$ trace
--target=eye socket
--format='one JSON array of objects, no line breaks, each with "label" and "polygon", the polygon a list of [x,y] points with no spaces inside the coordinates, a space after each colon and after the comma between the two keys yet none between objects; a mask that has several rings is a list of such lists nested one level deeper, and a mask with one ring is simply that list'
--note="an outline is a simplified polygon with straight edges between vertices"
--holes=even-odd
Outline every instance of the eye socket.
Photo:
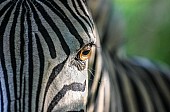
[{"label": "eye socket", "polygon": [[92,45],[88,44],[90,45],[87,45],[80,50],[77,56],[79,60],[80,59],[82,61],[84,61],[90,58],[92,50],[91,49]]}]

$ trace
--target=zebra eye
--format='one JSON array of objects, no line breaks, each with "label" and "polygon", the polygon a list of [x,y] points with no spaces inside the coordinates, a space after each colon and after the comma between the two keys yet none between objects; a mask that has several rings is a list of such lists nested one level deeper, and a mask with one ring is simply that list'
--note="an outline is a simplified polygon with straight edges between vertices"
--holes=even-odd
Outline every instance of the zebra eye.
[{"label": "zebra eye", "polygon": [[77,57],[79,58],[77,59],[81,59],[79,60],[84,61],[90,58],[91,54],[91,47],[93,47],[89,44],[90,45],[87,45],[80,50]]}]

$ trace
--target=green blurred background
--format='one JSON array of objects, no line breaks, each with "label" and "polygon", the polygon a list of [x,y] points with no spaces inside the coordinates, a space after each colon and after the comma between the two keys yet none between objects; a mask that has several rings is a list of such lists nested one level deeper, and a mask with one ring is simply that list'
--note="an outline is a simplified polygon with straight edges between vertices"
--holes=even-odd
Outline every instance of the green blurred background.
[{"label": "green blurred background", "polygon": [[170,36],[170,0],[114,0],[114,3],[117,10],[120,11],[123,17],[126,24],[125,32],[126,44],[126,49],[127,53],[129,56],[134,55],[143,56],[153,60],[157,60],[157,61],[166,63],[170,65]]}]

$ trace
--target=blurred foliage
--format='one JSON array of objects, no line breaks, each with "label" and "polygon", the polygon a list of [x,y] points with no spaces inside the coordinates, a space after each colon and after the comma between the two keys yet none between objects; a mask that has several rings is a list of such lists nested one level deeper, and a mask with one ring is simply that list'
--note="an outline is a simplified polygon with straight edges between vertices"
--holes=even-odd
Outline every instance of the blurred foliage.
[{"label": "blurred foliage", "polygon": [[170,36],[170,0],[114,0],[114,2],[116,9],[122,13],[124,19],[126,24],[125,31],[125,36],[127,40],[126,45],[126,49],[127,53],[129,56],[134,55],[143,56],[153,60],[158,60],[156,61],[164,62],[170,64]]}]

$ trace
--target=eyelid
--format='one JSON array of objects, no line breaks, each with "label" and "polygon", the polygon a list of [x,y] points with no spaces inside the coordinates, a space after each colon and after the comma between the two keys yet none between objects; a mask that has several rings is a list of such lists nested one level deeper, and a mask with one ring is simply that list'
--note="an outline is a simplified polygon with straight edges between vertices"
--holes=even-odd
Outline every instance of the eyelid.
[{"label": "eyelid", "polygon": [[89,45],[92,47],[95,46],[96,48],[97,45],[93,42],[83,45],[83,47],[81,47],[78,51],[77,49],[77,54],[79,52],[84,48]]},{"label": "eyelid", "polygon": [[[78,52],[76,58],[77,59],[83,61],[84,61],[90,58],[91,56],[92,51],[91,51],[93,46],[95,45],[95,46],[97,45],[93,43],[93,42],[88,44],[87,44],[82,47]],[[83,52],[85,51],[89,51],[87,50],[91,50],[87,53],[89,54],[84,55]]]}]

